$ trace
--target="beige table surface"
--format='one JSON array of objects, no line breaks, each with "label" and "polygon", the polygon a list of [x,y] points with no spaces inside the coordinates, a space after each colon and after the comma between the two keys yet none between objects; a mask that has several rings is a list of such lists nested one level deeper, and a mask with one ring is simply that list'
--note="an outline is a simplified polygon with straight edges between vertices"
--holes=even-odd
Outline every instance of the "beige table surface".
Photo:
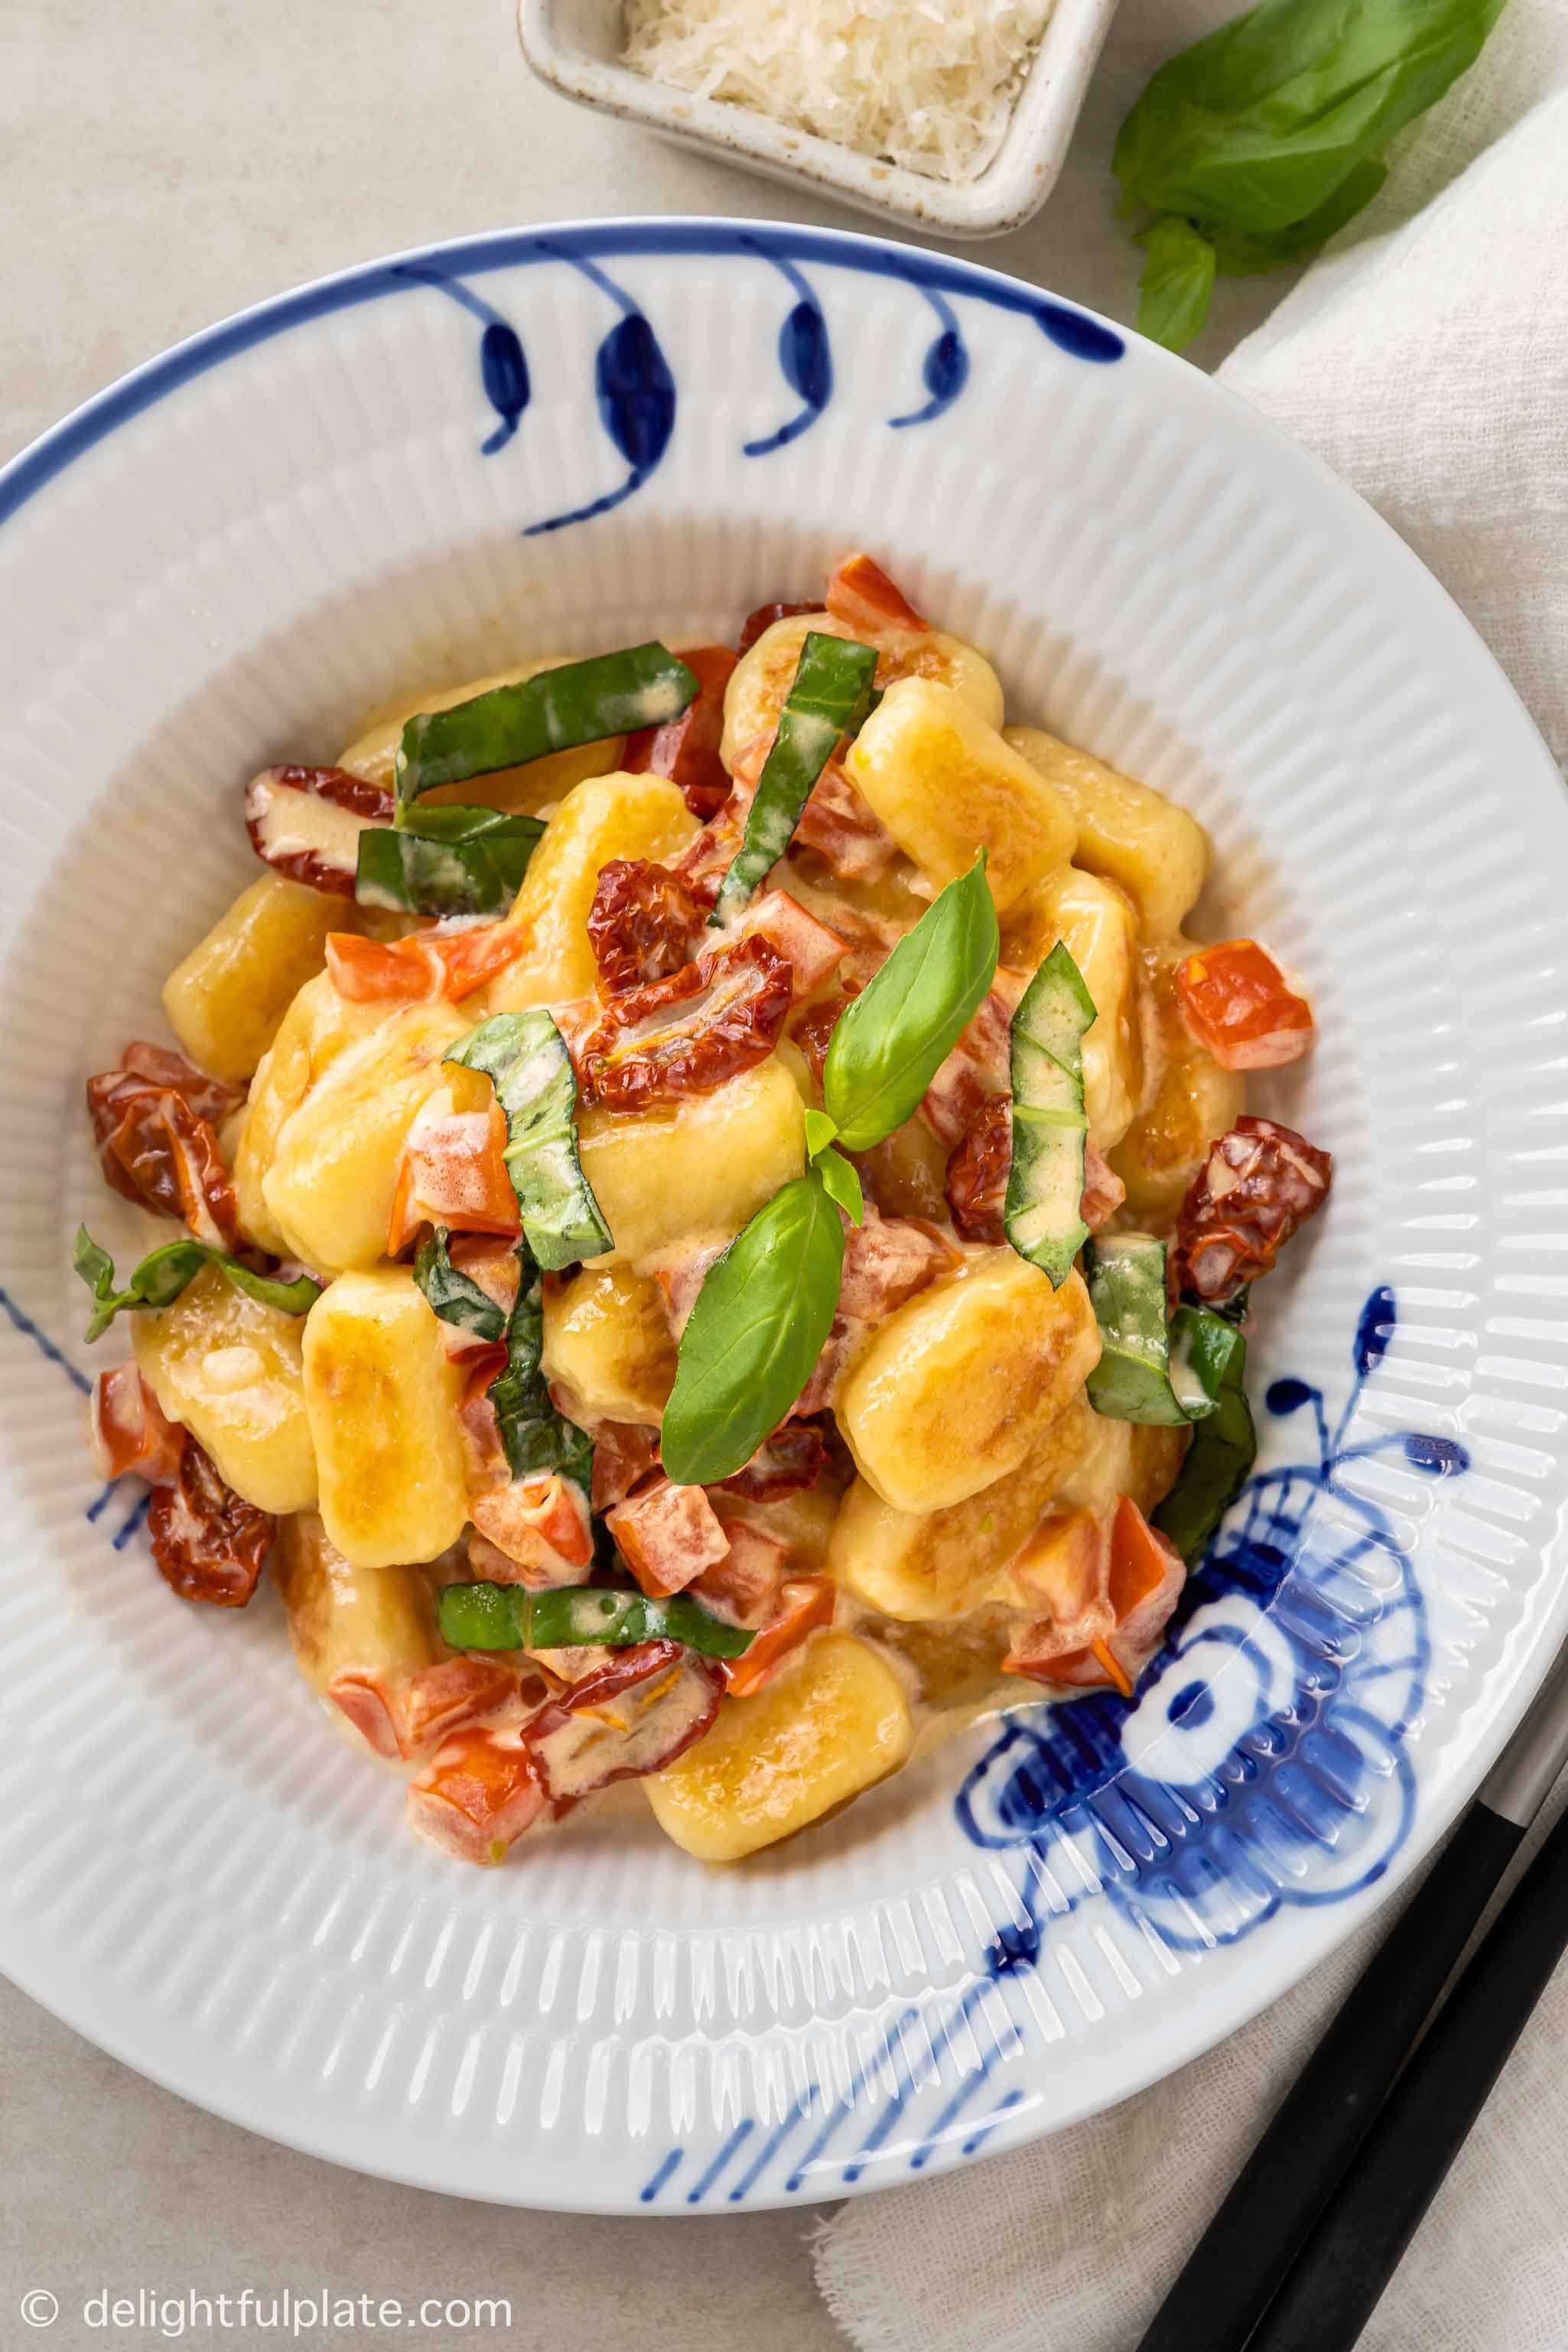
[{"label": "beige table surface", "polygon": [[[856,226],[858,218],[572,108],[534,84],[521,62],[507,0],[0,0],[0,461],[112,378],[192,331],[305,278],[408,245],[520,223],[637,212],[741,213]],[[0,1981],[0,2352],[173,2341],[155,2321],[118,2332],[90,2324],[92,2295],[330,2289],[343,2296],[509,2297],[512,2329],[356,2327],[302,2336],[310,2345],[450,2347],[522,2343],[552,2352],[820,2352],[843,2341],[816,2297],[809,2260],[810,2210],[679,2221],[565,2219],[463,2202],[353,2176],[211,2118],[126,2071]],[[1122,0],[1062,182],[1034,225],[969,252],[1125,320],[1133,317],[1138,258],[1112,215],[1108,163],[1116,126],[1159,58],[1231,14],[1240,0]],[[1275,278],[1222,286],[1222,317],[1193,355],[1210,366],[1273,305],[1288,281]],[[62,2310],[47,2332],[24,2326],[18,2302],[33,2287],[53,2291]],[[272,2345],[276,2335],[196,2326],[186,2345]]]}]

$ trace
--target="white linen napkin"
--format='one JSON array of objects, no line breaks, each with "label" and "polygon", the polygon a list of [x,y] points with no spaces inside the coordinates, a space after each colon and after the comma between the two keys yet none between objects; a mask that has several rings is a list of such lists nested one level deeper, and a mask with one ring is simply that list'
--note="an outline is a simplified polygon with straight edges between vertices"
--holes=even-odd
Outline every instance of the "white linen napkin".
[{"label": "white linen napkin", "polygon": [[[1401,142],[1386,188],[1220,372],[1223,379],[1333,466],[1384,513],[1447,585],[1501,659],[1559,759],[1568,764],[1568,0],[1511,0],[1477,68]],[[1117,2108],[1028,2148],[931,2182],[849,2203],[824,2225],[816,2247],[817,2279],[831,2312],[864,2352],[1128,2352],[1386,1922],[1387,1913],[1289,1995],[1205,2058]],[[1568,2151],[1568,1968],[1537,2013],[1363,2341],[1367,2352],[1562,2352],[1568,2344],[1568,2255],[1561,2187]]]}]

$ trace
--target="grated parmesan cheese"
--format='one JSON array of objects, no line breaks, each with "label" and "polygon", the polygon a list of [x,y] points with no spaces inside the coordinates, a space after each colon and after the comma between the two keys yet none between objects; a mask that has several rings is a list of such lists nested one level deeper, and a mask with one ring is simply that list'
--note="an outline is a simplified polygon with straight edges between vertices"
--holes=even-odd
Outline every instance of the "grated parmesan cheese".
[{"label": "grated parmesan cheese", "polygon": [[697,95],[736,103],[868,154],[949,183],[973,180],[984,170],[1000,148],[1017,91],[1050,13],[1051,0],[626,0],[624,56],[635,70]]}]

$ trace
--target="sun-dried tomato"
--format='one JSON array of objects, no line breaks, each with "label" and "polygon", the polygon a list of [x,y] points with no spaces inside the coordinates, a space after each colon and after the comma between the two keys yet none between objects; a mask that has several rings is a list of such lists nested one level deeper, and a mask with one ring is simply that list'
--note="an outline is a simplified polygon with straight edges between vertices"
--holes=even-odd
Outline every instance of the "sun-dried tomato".
[{"label": "sun-dried tomato", "polygon": [[659,1432],[646,1425],[605,1421],[593,1425],[594,1453],[591,1503],[595,1513],[603,1515],[626,1499],[659,1464]]},{"label": "sun-dried tomato", "polygon": [[753,1630],[760,1629],[773,1614],[791,1547],[786,1538],[755,1522],[731,1517],[723,1523],[729,1548],[721,1559],[701,1570],[687,1589],[706,1609],[727,1622]]},{"label": "sun-dried tomato", "polygon": [[217,1125],[246,1099],[246,1088],[228,1084],[199,1069],[181,1053],[135,1040],[122,1050],[121,1068],[129,1076],[179,1094],[195,1115]]},{"label": "sun-dried tomato", "polygon": [[936,1227],[912,1218],[881,1216],[874,1208],[868,1208],[860,1223],[847,1233],[838,1307],[839,1316],[850,1321],[871,1322],[880,1320],[961,1263],[960,1254]]},{"label": "sun-dried tomato", "polygon": [[[139,1045],[128,1048],[123,1066],[88,1079],[87,1097],[104,1178],[121,1196],[185,1223],[199,1240],[232,1250],[239,1245],[237,1206],[213,1118],[193,1108],[193,1097],[221,1118],[241,1097],[180,1063],[181,1057]],[[132,1067],[133,1055],[144,1070],[157,1064],[182,1066],[155,1079]]]},{"label": "sun-dried tomato", "polygon": [[[328,894],[353,897],[355,891],[358,835],[367,824],[388,825],[394,821],[395,797],[384,787],[339,769],[286,765],[264,769],[250,782],[246,793],[246,826],[257,855],[278,873]],[[351,821],[345,824],[325,812],[339,811]]]},{"label": "sun-dried tomato", "polygon": [[693,940],[704,929],[708,908],[685,879],[667,866],[646,860],[613,859],[601,869],[587,921],[588,937],[598,966],[601,993],[612,998],[670,977],[689,964]]},{"label": "sun-dried tomato", "polygon": [[183,1599],[226,1607],[243,1607],[250,1601],[276,1533],[276,1519],[242,1499],[224,1482],[208,1454],[187,1432],[175,1483],[155,1488],[149,1508],[148,1524],[153,1558],[164,1579]]},{"label": "sun-dried tomato", "polygon": [[620,1780],[643,1776],[662,1769],[701,1737],[714,1722],[726,1683],[719,1663],[668,1642],[655,1641],[616,1650],[603,1666],[576,1683],[565,1696],[547,1704],[522,1729],[521,1741],[546,1794],[557,1802],[580,1798]]},{"label": "sun-dried tomato", "polygon": [[820,603],[779,601],[759,606],[749,614],[742,625],[738,643],[738,653],[743,656],[768,629],[781,620],[822,613],[824,608]]},{"label": "sun-dried tomato", "polygon": [[738,657],[727,647],[707,646],[681,649],[677,656],[698,676],[700,691],[679,719],[664,726],[637,730],[627,737],[620,765],[626,772],[653,772],[666,777],[680,790],[691,813],[704,821],[715,814],[729,795],[731,782],[720,756],[725,690]]},{"label": "sun-dried tomato", "polygon": [[815,850],[837,877],[842,879],[870,879],[884,872],[899,854],[896,843],[836,760],[830,761],[809,795],[796,828],[794,845]]},{"label": "sun-dried tomato", "polygon": [[177,1476],[184,1433],[181,1426],[165,1419],[154,1394],[132,1362],[98,1373],[91,1394],[91,1423],[94,1450],[106,1478],[112,1480],[132,1472],[151,1485],[167,1484]]},{"label": "sun-dried tomato", "polygon": [[1296,1132],[1268,1118],[1243,1116],[1233,1129],[1212,1143],[1179,1212],[1174,1258],[1177,1281],[1205,1301],[1221,1302],[1272,1269],[1279,1247],[1323,1204],[1332,1180],[1332,1159]]},{"label": "sun-dried tomato", "polygon": [[842,992],[805,1007],[789,1021],[787,1035],[802,1053],[820,1089],[826,1055],[834,1030],[854,994],[860,992],[851,983]]},{"label": "sun-dried tomato", "polygon": [[1126,1186],[1109,1166],[1092,1141],[1086,1139],[1084,1163],[1084,1187],[1080,1202],[1080,1217],[1092,1234],[1100,1231],[1111,1214],[1121,1206],[1126,1197]]},{"label": "sun-dried tomato", "polygon": [[815,1422],[789,1421],[774,1430],[741,1470],[720,1483],[723,1489],[757,1502],[771,1502],[789,1493],[816,1487],[826,1465],[827,1450],[823,1429]]},{"label": "sun-dried tomato", "polygon": [[763,936],[757,933],[708,954],[669,977],[616,1000],[583,1047],[583,1072],[589,1093],[613,1111],[630,1111],[712,1090],[768,1055],[782,1032],[793,995],[793,967]]},{"label": "sun-dried tomato", "polygon": [[1012,1158],[1011,1110],[1009,1097],[999,1094],[985,1099],[973,1116],[962,1141],[948,1160],[945,1195],[955,1231],[967,1242],[999,1244],[1005,1240],[1003,1214]]}]

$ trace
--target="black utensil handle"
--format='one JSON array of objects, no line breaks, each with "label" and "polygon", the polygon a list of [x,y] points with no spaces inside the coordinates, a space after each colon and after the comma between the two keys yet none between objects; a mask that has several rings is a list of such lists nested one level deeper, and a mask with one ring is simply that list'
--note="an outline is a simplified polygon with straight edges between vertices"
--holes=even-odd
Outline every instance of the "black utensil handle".
[{"label": "black utensil handle", "polygon": [[1369,2127],[1523,1834],[1518,1826],[1479,1803],[1473,1806],[1427,1878],[1369,1962],[1224,2200],[1142,2340],[1138,2352],[1240,2352]]},{"label": "black utensil handle", "polygon": [[1568,1945],[1568,1820],[1565,1816],[1547,1840],[1468,1968],[1382,2112],[1254,2339],[1254,2352],[1350,2352],[1380,2298]]}]

